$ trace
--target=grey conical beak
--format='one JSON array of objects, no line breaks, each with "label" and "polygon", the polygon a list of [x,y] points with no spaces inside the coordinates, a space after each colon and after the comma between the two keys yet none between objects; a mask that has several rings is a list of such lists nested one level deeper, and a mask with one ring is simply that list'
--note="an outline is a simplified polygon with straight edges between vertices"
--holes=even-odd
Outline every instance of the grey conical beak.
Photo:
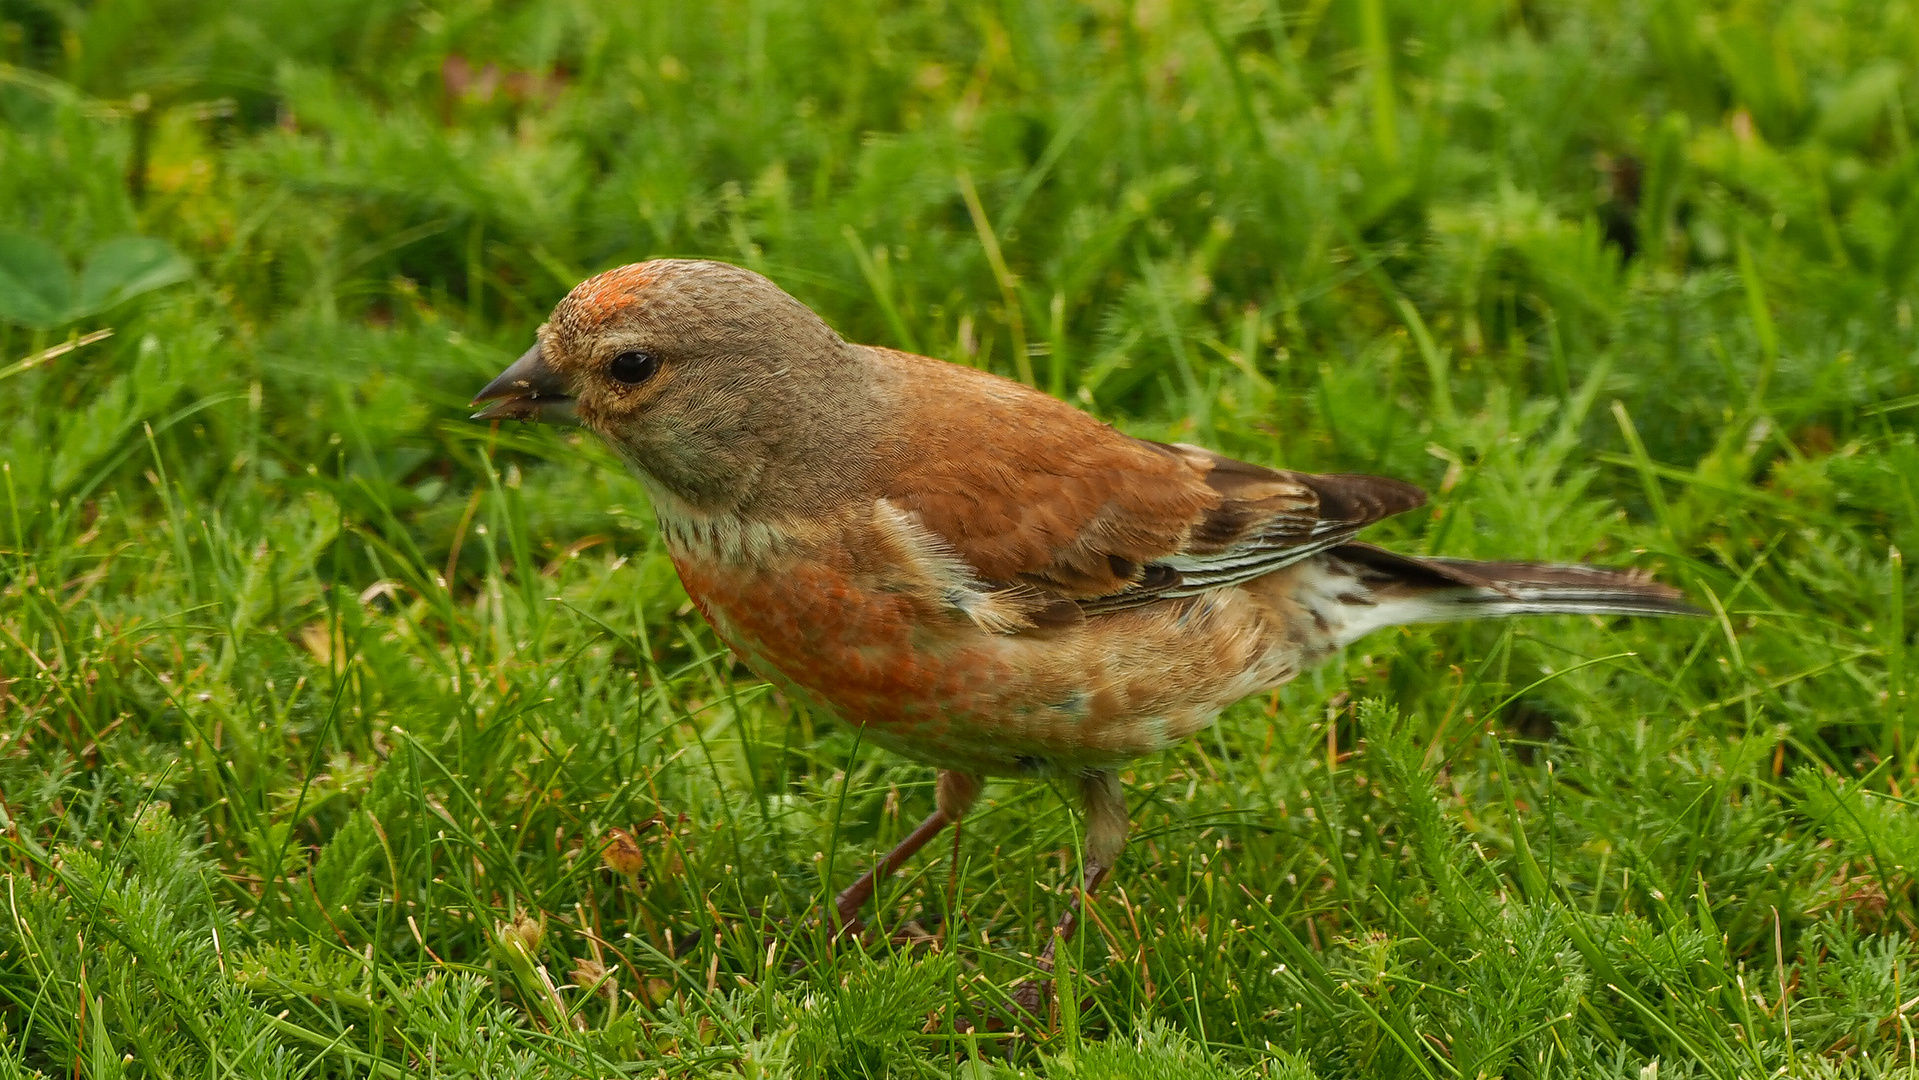
[{"label": "grey conical beak", "polygon": [[547,362],[540,345],[537,343],[472,398],[475,405],[491,401],[491,405],[472,414],[473,419],[495,419],[508,418],[556,423],[578,423],[574,401],[565,382]]}]

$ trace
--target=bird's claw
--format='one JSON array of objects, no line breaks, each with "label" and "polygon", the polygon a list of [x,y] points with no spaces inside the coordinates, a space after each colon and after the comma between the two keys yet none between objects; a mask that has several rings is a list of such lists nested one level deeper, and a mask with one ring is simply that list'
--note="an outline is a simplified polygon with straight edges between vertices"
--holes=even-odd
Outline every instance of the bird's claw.
[{"label": "bird's claw", "polygon": [[1015,1019],[1021,1019],[1020,1013],[1037,1020],[1043,1018],[1042,1009],[1050,996],[1051,979],[1049,975],[1029,978],[1023,981],[1014,988],[1011,997],[1016,1013]]},{"label": "bird's claw", "polygon": [[832,924],[832,940],[836,941],[865,934],[866,925],[856,912],[839,910],[836,906]]}]

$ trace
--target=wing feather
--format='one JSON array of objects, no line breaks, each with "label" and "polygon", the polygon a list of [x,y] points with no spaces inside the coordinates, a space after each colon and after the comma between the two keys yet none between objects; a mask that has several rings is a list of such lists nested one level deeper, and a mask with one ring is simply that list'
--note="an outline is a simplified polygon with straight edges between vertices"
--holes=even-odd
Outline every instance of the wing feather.
[{"label": "wing feather", "polygon": [[[880,497],[937,537],[989,587],[1070,602],[1086,616],[1242,584],[1350,540],[1366,525],[1425,503],[1424,492],[1399,480],[1348,474],[1315,475],[1261,467],[1190,445],[1156,443],[1127,436],[1057,399],[1004,379],[904,353],[875,349],[876,357],[907,381],[937,380],[939,394],[905,394],[911,439],[901,445]],[[996,445],[978,446],[979,431],[998,432]],[[1056,605],[1042,625],[1064,622]]]}]

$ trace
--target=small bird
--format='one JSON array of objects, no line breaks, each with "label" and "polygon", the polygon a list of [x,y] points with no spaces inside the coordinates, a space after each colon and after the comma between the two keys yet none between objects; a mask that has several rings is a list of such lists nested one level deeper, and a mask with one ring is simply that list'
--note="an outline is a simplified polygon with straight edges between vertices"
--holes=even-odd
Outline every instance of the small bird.
[{"label": "small bird", "polygon": [[662,259],[612,269],[578,285],[558,304],[531,348],[475,397],[478,419],[511,418],[582,425],[602,437],[639,475],[686,591],[725,643],[754,671],[802,701],[863,729],[863,739],[938,769],[936,811],[835,900],[839,927],[851,927],[877,882],[969,810],[988,776],[1057,778],[1076,785],[1086,816],[1083,887],[1044,952],[1072,933],[1078,904],[1113,867],[1129,828],[1117,768],[1194,735],[1236,700],[1280,685],[1368,632],[1397,624],[1531,614],[1685,615],[1679,592],[1630,570],[1405,556],[1354,539],[1366,525],[1424,504],[1425,494],[1407,482],[1370,476],[1306,474],[1244,463],[1196,446],[1135,439],[1044,393],[983,371],[882,347],[849,344],[811,310],[761,275],[720,262]]}]

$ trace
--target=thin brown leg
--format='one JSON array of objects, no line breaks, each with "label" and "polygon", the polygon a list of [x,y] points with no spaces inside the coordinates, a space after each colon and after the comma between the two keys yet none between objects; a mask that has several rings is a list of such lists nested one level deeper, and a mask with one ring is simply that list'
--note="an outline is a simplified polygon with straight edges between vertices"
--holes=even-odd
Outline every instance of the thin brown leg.
[{"label": "thin brown leg", "polygon": [[960,848],[963,831],[963,818],[953,822],[952,848],[949,861],[949,872],[948,893],[949,897],[956,897],[957,892]]},{"label": "thin brown leg", "polygon": [[1018,984],[1012,997],[1016,1006],[1038,1017],[1046,989],[1051,985],[1057,948],[1061,942],[1070,942],[1077,929],[1082,907],[1090,895],[1107,877],[1124,843],[1128,824],[1124,799],[1116,773],[1105,770],[1083,775],[1080,786],[1087,822],[1083,881],[1037,961],[1042,974]]},{"label": "thin brown leg", "polygon": [[871,897],[881,877],[891,875],[896,869],[945,828],[950,821],[944,812],[936,810],[879,861],[876,865],[839,894],[835,902],[838,933],[844,933],[858,926],[857,912]]},{"label": "thin brown leg", "polygon": [[950,823],[956,826],[955,842],[957,846],[957,824],[977,797],[982,785],[979,777],[954,771],[942,771],[938,778],[937,794],[938,808],[880,860],[876,866],[839,894],[835,901],[836,937],[858,928],[857,913],[873,894],[880,879],[893,873],[909,858],[934,838]]},{"label": "thin brown leg", "polygon": [[1014,989],[1012,999],[1017,1008],[1038,1017],[1051,985],[1057,949],[1062,942],[1070,942],[1076,932],[1083,903],[1108,875],[1111,869],[1088,861],[1082,886],[1069,902],[1068,907],[1036,962],[1041,974],[1023,981]]},{"label": "thin brown leg", "polygon": [[1082,888],[1071,900],[1052,937],[1044,948],[1039,962],[1043,969],[1050,972],[1053,967],[1057,945],[1071,941],[1076,932],[1082,906],[1087,899],[1103,882],[1110,873],[1110,868],[1088,862]]}]

